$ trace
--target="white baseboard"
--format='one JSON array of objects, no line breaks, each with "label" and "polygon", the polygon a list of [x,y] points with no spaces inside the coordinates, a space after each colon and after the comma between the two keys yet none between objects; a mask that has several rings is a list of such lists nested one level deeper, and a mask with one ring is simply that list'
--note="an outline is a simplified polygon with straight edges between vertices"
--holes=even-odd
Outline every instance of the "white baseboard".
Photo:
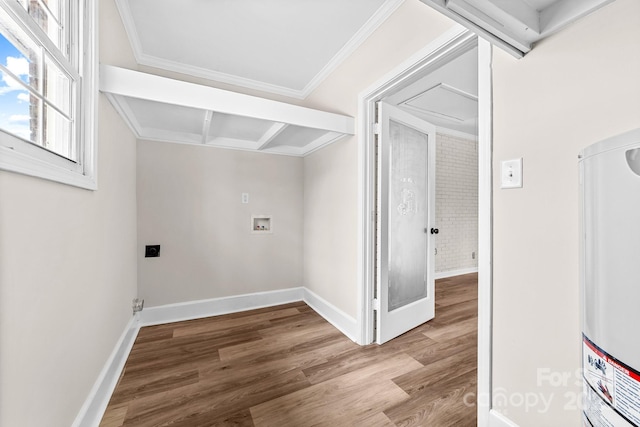
[{"label": "white baseboard", "polygon": [[146,326],[181,321],[226,314],[301,301],[305,302],[326,320],[337,328],[349,338],[355,341],[358,334],[357,321],[308,289],[301,287],[273,291],[256,293],[166,305],[146,308],[138,314],[140,326]]},{"label": "white baseboard", "polygon": [[262,292],[181,303],[145,308],[140,313],[140,326],[146,326],[181,321],[226,314],[295,302],[303,300],[303,287],[265,292]]},{"label": "white baseboard", "polygon": [[359,333],[356,320],[306,288],[300,287],[281,290],[173,304],[146,308],[131,319],[111,354],[71,427],[94,427],[99,425],[137,335],[140,327],[200,318],[232,313],[300,301],[304,301],[321,316],[354,342]]},{"label": "white baseboard", "polygon": [[451,277],[478,272],[478,267],[473,267],[471,268],[452,270],[440,272],[435,273],[434,277],[436,280],[439,279]]},{"label": "white baseboard", "polygon": [[321,316],[354,342],[356,342],[360,332],[356,319],[351,317],[307,288],[304,288],[304,302],[317,312]]},{"label": "white baseboard", "polygon": [[129,354],[139,331],[139,325],[136,317],[132,317],[126,326],[119,340],[104,366],[71,427],[89,427],[98,426],[103,416]]},{"label": "white baseboard", "polygon": [[519,426],[503,415],[495,410],[491,409],[489,412],[489,427],[519,427]]}]

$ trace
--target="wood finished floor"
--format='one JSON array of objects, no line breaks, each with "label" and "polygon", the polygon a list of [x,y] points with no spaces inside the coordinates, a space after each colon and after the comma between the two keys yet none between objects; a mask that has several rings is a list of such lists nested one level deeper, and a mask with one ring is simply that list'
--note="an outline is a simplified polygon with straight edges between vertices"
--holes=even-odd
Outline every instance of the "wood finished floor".
[{"label": "wood finished floor", "polygon": [[434,427],[457,426],[476,426],[475,400],[464,396],[470,393],[475,397],[477,376],[477,274],[471,274],[436,281],[436,318],[383,345],[357,346],[302,302],[234,314],[141,328],[101,423],[101,427],[140,426],[202,427],[207,426],[332,426],[424,426]]}]

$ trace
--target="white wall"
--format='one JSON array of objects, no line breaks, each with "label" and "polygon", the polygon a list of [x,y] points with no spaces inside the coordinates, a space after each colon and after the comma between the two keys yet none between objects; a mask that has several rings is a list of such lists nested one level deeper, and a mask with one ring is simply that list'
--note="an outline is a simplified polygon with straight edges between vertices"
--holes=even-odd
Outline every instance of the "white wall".
[{"label": "white wall", "polygon": [[[138,140],[137,187],[138,215],[138,270],[139,296],[145,299],[146,307],[296,287],[302,286],[303,163],[302,158],[199,146]],[[251,229],[251,215],[272,215],[273,234],[254,234]],[[159,258],[144,258],[144,246],[148,244],[161,244]],[[249,192],[249,204],[241,204],[241,195]]]},{"label": "white wall", "polygon": [[435,239],[437,251],[435,258],[435,273],[443,273],[478,268],[478,157],[477,144],[475,140],[451,135],[444,133],[437,133],[436,138],[436,222],[439,232]]},{"label": "white wall", "polygon": [[[342,140],[304,158],[305,189],[304,200],[304,285],[320,296],[352,317],[357,318],[358,294],[357,271],[358,221],[358,135]],[[452,21],[416,0],[407,0],[335,71],[305,100],[305,106],[346,114],[357,118],[358,100],[359,94],[415,53],[455,25]]]},{"label": "white wall", "polygon": [[[579,194],[577,156],[581,149],[602,139],[640,126],[640,3],[636,0],[618,0],[537,45],[524,59],[517,60],[496,49],[494,56],[494,294],[493,380],[494,394],[505,399],[495,408],[523,427],[534,426],[562,427],[579,425],[579,411],[572,400],[580,390],[576,370],[580,365],[580,344],[578,262],[578,200]],[[500,190],[498,181],[500,161],[523,156],[524,160],[524,188],[516,190]],[[538,374],[540,369],[568,376],[567,382],[555,386]],[[533,408],[518,404],[519,397],[541,396],[552,401],[548,410],[539,399]]]},{"label": "white wall", "polygon": [[[135,139],[102,95],[99,106],[99,134],[98,191],[90,191],[8,172],[0,172],[0,426],[70,426],[131,316],[131,299],[136,295],[135,226]],[[109,52],[112,37],[121,30],[117,23],[102,21],[101,48]],[[107,58],[130,64],[132,57],[125,46],[119,46],[117,56]],[[100,1],[101,10],[106,17],[112,5],[110,1]]]}]

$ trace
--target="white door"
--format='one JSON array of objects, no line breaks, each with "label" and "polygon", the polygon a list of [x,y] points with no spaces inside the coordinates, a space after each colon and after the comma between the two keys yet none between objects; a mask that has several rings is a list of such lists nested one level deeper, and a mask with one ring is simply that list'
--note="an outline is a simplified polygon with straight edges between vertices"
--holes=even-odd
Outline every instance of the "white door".
[{"label": "white door", "polygon": [[433,318],[435,314],[434,281],[434,235],[437,231],[434,221],[435,215],[435,126],[390,105],[380,102],[378,108],[379,137],[378,141],[377,242],[377,296],[379,309],[377,315],[377,343],[382,344]]}]

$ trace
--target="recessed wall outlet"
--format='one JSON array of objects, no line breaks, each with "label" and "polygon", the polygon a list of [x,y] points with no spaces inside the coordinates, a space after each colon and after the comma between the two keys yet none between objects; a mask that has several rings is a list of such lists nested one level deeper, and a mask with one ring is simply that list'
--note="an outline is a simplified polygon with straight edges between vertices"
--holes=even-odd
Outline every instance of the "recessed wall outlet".
[{"label": "recessed wall outlet", "polygon": [[132,306],[133,312],[134,314],[143,310],[144,303],[144,299],[134,298],[132,302]]},{"label": "recessed wall outlet", "polygon": [[145,257],[159,257],[160,255],[160,245],[146,245],[145,248]]},{"label": "recessed wall outlet", "polygon": [[505,189],[514,188],[523,188],[523,158],[517,159],[502,161],[501,166],[501,188]]}]

